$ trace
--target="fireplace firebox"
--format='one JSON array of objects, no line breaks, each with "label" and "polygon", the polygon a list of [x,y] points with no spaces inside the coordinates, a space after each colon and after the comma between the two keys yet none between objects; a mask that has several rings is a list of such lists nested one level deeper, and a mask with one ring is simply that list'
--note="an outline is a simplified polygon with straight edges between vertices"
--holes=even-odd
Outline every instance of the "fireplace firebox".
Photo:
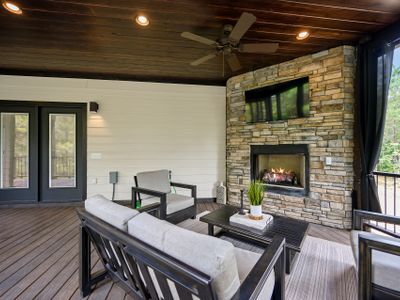
[{"label": "fireplace firebox", "polygon": [[309,154],[307,145],[285,145],[251,145],[251,179],[257,179],[263,182],[267,187],[269,192],[297,196],[307,196],[309,192]]}]

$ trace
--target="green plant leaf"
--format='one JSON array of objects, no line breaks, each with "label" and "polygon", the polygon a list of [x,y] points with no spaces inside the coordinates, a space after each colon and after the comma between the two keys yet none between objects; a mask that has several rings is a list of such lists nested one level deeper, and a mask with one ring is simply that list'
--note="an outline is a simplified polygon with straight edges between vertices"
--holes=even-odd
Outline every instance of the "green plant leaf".
[{"label": "green plant leaf", "polygon": [[251,205],[255,206],[262,205],[263,199],[264,198],[265,186],[260,180],[252,180],[250,184],[247,193],[248,197]]}]

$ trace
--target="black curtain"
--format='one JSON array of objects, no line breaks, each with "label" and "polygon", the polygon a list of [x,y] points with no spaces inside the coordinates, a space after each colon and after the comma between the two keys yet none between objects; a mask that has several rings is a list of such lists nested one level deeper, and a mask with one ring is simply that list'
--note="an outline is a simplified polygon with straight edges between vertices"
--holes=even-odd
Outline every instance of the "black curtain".
[{"label": "black curtain", "polygon": [[374,171],[379,159],[383,137],[389,88],[393,60],[394,44],[385,44],[379,47],[367,43],[359,46],[358,53],[358,101],[360,140],[361,178],[361,200],[359,204],[360,209],[377,212],[381,212],[381,208],[375,179],[372,173]]}]

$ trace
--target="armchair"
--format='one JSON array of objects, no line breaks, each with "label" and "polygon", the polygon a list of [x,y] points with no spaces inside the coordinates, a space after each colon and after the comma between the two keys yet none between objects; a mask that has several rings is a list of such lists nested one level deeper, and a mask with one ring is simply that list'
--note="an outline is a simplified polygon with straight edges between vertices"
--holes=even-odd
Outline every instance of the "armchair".
[{"label": "armchair", "polygon": [[[400,235],[385,228],[368,221],[382,222],[389,224],[400,225],[400,217],[391,216],[377,213],[359,210],[354,210],[353,215],[353,229],[351,235],[352,246],[354,255],[358,266],[359,288],[359,299],[400,299]],[[370,228],[382,232],[388,236],[367,232]]]},{"label": "armchair", "polygon": [[[168,221],[175,224],[189,218],[195,218],[196,214],[197,189],[195,185],[186,184],[169,181],[169,170],[159,170],[155,171],[137,173],[135,177],[135,182],[136,186],[132,188],[132,207],[135,207],[136,201],[140,201],[142,207],[150,207],[159,206],[157,215],[160,219]],[[171,186],[187,189],[191,189],[191,196],[177,194],[171,193]]]}]

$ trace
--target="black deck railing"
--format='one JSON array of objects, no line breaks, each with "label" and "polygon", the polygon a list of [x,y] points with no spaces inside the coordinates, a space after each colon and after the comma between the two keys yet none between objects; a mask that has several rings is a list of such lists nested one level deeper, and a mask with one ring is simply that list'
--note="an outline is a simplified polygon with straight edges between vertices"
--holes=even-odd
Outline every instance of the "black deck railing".
[{"label": "black deck railing", "polygon": [[27,176],[27,165],[28,167],[27,161],[27,157],[25,156],[20,156],[18,157],[14,157],[14,169],[15,167],[14,173],[16,178],[26,178]]},{"label": "black deck railing", "polygon": [[[374,172],[376,182],[378,189],[379,198],[382,210],[383,213],[389,215],[400,216],[400,186],[399,188],[400,180],[400,174],[384,172],[379,172]],[[396,232],[400,230],[399,226],[388,228],[389,225],[383,224],[386,229],[391,229]]]},{"label": "black deck railing", "polygon": [[54,178],[71,178],[75,176],[75,158],[72,156],[56,156],[52,157],[52,167],[53,165],[52,176]]},{"label": "black deck railing", "polygon": [[[58,177],[67,178],[71,178],[75,176],[75,158],[71,156],[65,156],[59,157],[55,156],[57,157],[52,157],[52,164],[53,168],[52,173],[53,178],[60,178]],[[14,178],[26,178],[28,175],[28,167],[27,156],[15,156],[14,159]]]}]

